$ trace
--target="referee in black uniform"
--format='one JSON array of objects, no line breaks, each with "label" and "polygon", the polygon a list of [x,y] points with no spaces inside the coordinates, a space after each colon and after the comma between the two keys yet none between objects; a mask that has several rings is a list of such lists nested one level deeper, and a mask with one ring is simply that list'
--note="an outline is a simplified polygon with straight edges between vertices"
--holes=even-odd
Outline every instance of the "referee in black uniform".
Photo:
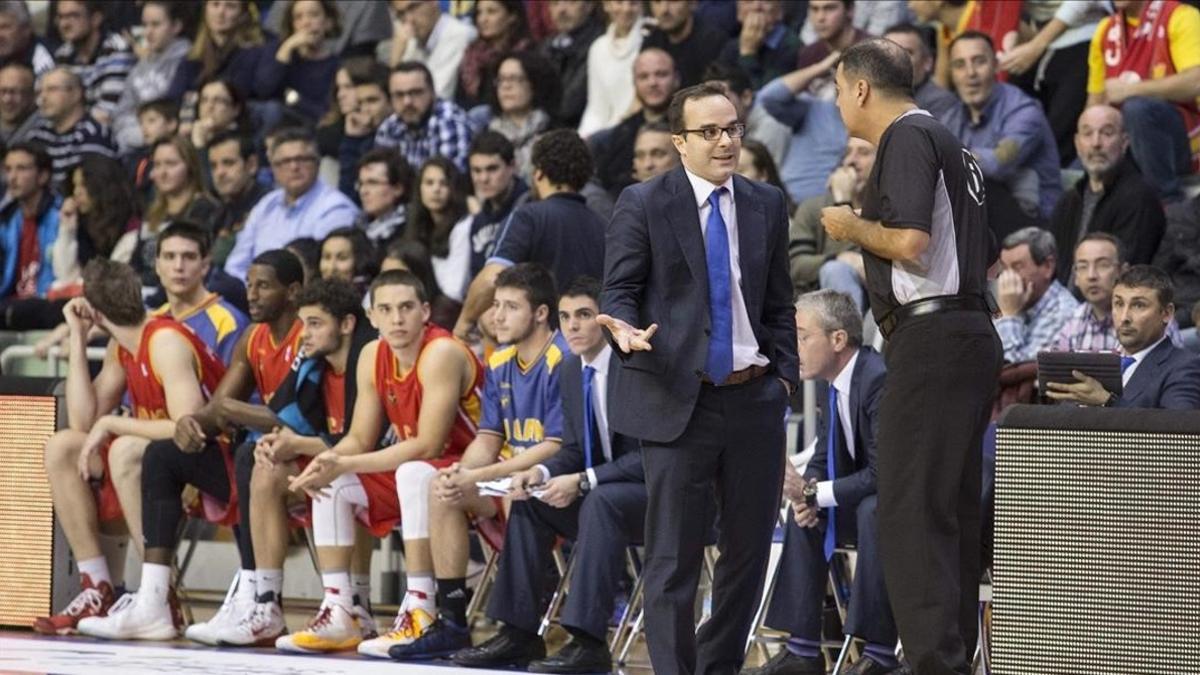
[{"label": "referee in black uniform", "polygon": [[877,158],[865,189],[860,216],[845,206],[823,208],[822,222],[829,236],[862,246],[871,305],[885,338],[888,375],[881,401],[878,428],[878,527],[887,588],[907,660],[918,675],[968,674],[977,636],[976,620],[980,574],[980,518],[981,440],[990,414],[1003,352],[990,318],[987,271],[999,253],[985,220],[983,176],[971,155],[950,132],[912,100],[912,68],[906,51],[887,39],[871,39],[845,50],[836,73],[837,104],[850,135],[876,144]]}]

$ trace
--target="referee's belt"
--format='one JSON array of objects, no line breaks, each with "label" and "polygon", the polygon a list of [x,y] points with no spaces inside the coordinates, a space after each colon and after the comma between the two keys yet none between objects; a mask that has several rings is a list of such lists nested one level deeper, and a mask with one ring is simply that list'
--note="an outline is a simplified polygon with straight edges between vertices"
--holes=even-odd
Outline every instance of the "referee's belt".
[{"label": "referee's belt", "polygon": [[981,295],[948,295],[925,298],[903,305],[896,308],[883,317],[878,323],[879,329],[885,340],[890,338],[891,334],[905,321],[911,318],[942,312],[953,311],[980,311],[991,314],[992,310],[987,300]]}]

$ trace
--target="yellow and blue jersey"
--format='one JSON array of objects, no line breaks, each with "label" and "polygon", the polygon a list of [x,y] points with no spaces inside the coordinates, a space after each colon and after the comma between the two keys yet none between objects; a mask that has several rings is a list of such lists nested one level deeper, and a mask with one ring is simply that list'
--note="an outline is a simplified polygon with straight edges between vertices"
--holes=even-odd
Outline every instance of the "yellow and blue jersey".
[{"label": "yellow and blue jersey", "polygon": [[521,363],[516,346],[510,345],[497,350],[489,359],[485,378],[482,414],[477,433],[488,433],[500,436],[505,439],[505,449],[513,456],[546,440],[562,440],[562,416],[558,377],[558,370],[569,351],[562,334],[556,331],[533,363]]},{"label": "yellow and blue jersey", "polygon": [[182,316],[171,316],[169,304],[163,305],[151,313],[154,317],[171,317],[190,328],[221,360],[227,367],[230,363],[234,348],[241,334],[250,324],[249,318],[239,310],[216,293],[210,293],[199,306]]}]

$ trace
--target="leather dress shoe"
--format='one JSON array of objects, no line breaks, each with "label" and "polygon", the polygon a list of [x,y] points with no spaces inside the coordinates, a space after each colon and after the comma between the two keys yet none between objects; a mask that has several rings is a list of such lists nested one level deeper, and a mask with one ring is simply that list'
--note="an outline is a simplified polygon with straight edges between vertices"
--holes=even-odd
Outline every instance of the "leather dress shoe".
[{"label": "leather dress shoe", "polygon": [[825,661],[823,657],[807,658],[796,656],[785,647],[761,667],[742,671],[742,675],[825,675],[826,671]]},{"label": "leather dress shoe", "polygon": [[478,646],[462,649],[452,656],[453,663],[460,666],[478,668],[496,668],[512,666],[524,667],[532,661],[544,658],[546,654],[544,641],[539,637],[504,628],[498,634]]},{"label": "leather dress shoe", "polygon": [[841,675],[899,675],[902,673],[910,672],[900,666],[894,668],[880,664],[879,662],[866,656],[862,656],[858,661],[841,671]]},{"label": "leather dress shoe", "polygon": [[556,655],[530,663],[527,670],[536,673],[559,673],[568,674],[607,673],[612,671],[612,657],[605,643],[600,641],[588,644],[581,640],[572,638]]}]

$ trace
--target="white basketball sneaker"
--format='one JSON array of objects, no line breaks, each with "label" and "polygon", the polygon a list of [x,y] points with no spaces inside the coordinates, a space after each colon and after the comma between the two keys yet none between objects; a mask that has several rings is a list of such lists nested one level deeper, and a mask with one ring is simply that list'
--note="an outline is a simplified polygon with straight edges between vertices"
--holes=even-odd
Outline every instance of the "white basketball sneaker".
[{"label": "white basketball sneaker", "polygon": [[113,640],[153,640],[164,641],[176,639],[180,633],[180,628],[174,620],[172,610],[169,604],[155,606],[149,601],[139,601],[140,595],[133,593],[127,593],[110,608],[106,617],[91,617],[80,620],[77,630],[82,634],[94,637]]},{"label": "white basketball sneaker", "polygon": [[[224,646],[267,647],[278,646],[278,640],[285,636],[287,630],[281,607],[276,602],[262,602],[253,605],[250,612],[235,624],[224,627],[215,635],[218,644]],[[286,651],[303,651],[297,648]]]},{"label": "white basketball sneaker", "polygon": [[218,645],[218,636],[223,631],[234,627],[253,611],[255,603],[251,600],[240,598],[237,589],[240,582],[239,577],[235,575],[234,580],[229,589],[222,604],[216,614],[209,621],[190,625],[185,632],[185,638],[206,645],[214,646]]}]

